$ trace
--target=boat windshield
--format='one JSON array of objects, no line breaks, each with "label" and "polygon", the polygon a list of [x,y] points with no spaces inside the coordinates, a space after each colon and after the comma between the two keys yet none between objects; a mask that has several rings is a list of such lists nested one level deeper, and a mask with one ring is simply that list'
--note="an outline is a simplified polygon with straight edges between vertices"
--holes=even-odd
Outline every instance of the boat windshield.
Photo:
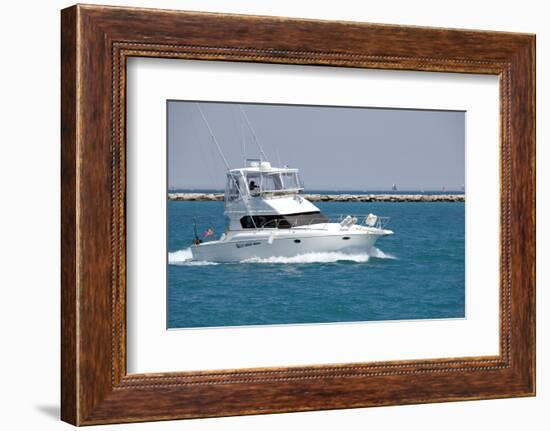
[{"label": "boat windshield", "polygon": [[295,172],[282,172],[276,171],[274,172],[247,172],[246,177],[248,189],[251,195],[257,195],[265,193],[277,193],[281,194],[285,193],[300,192],[303,188],[297,171]]},{"label": "boat windshield", "polygon": [[245,172],[235,171],[228,173],[227,178],[225,197],[226,201],[231,202],[236,200],[241,196],[248,194],[252,196],[259,196],[265,194],[271,195],[276,194],[282,195],[302,192],[303,188],[298,171],[274,171],[270,172],[254,171]]},{"label": "boat windshield", "polygon": [[317,224],[330,222],[329,220],[325,215],[318,211],[313,212],[309,212],[284,215],[265,215],[245,216],[240,219],[240,222],[243,229],[265,228],[288,229],[294,227]]}]

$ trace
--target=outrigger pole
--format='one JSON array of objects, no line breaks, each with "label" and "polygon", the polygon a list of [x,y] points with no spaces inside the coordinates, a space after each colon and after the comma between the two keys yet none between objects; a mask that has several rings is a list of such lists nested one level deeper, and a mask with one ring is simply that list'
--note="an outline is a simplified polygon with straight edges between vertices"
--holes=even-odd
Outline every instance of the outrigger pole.
[{"label": "outrigger pole", "polygon": [[256,134],[250,122],[246,113],[241,105],[239,105],[240,110],[252,134],[253,138],[259,149],[261,154],[265,161],[269,160],[257,138]]},{"label": "outrigger pole", "polygon": [[199,104],[196,101],[196,105],[200,114],[204,121],[207,127],[212,139],[214,142],[218,150],[219,154],[223,161],[226,166],[227,170],[230,170],[230,167],[226,159],[216,138],[204,114]]},{"label": "outrigger pole", "polygon": [[[217,148],[218,152],[224,163],[228,171],[231,169],[212,130],[198,102],[194,102],[203,120],[206,125],[211,137],[215,144]],[[196,243],[201,243],[197,233],[196,218],[194,218],[194,225],[195,239]],[[244,194],[238,182],[237,181],[236,185],[242,197]],[[260,149],[265,156],[261,147],[258,142]],[[245,200],[245,203],[248,207],[248,204]],[[246,119],[246,114],[243,113]],[[256,141],[255,134],[254,136]]]}]

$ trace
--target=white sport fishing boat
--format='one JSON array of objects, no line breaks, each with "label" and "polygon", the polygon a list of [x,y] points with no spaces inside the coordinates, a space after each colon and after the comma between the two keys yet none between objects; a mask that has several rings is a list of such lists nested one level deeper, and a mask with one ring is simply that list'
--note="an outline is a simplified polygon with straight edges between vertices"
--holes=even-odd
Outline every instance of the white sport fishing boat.
[{"label": "white sport fishing boat", "polygon": [[[262,159],[246,159],[244,168],[231,169],[211,128],[198,102],[197,108],[207,127],[211,137],[227,169],[227,177],[224,197],[225,203],[225,214],[229,219],[228,227],[218,240],[207,241],[199,239],[195,224],[195,238],[191,247],[193,261],[236,262],[251,259],[264,259],[274,257],[291,257],[312,253],[342,252],[347,253],[368,253],[380,237],[389,235],[394,233],[384,228],[387,218],[382,218],[372,214],[361,216],[348,215],[332,222],[313,204],[302,196],[303,189],[298,170],[287,167],[273,167],[268,161],[265,153],[243,108],[239,105],[241,114],[249,128],[262,156]],[[209,237],[213,230],[208,228]]]},{"label": "white sport fishing boat", "polygon": [[225,214],[229,219],[228,227],[218,240],[202,242],[197,236],[191,248],[194,261],[231,262],[257,258],[262,259],[273,257],[290,257],[310,253],[342,252],[347,253],[360,253],[369,252],[380,237],[394,233],[384,228],[386,219],[380,218],[373,214],[358,216],[348,215],[333,223],[316,206],[301,195],[303,191],[298,170],[285,167],[274,167],[267,161],[247,159],[247,167],[228,170],[225,194]]}]

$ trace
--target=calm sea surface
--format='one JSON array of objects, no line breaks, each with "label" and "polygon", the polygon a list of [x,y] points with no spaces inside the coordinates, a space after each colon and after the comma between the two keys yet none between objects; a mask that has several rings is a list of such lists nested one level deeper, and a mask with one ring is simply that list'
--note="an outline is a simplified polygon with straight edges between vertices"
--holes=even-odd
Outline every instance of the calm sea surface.
[{"label": "calm sea surface", "polygon": [[189,247],[193,238],[193,218],[197,217],[200,235],[208,227],[214,227],[216,240],[225,229],[223,202],[194,202],[168,201],[168,328],[176,328],[279,324],[347,322],[405,319],[460,318],[465,316],[465,274],[464,253],[465,211],[464,203],[446,202],[423,203],[396,202],[363,203],[355,202],[319,202],[315,204],[327,215],[374,213],[378,215],[392,217],[387,228],[394,230],[394,235],[380,239],[376,245],[379,250],[373,256],[334,254],[311,256],[278,260],[278,262],[230,263],[192,262]]}]

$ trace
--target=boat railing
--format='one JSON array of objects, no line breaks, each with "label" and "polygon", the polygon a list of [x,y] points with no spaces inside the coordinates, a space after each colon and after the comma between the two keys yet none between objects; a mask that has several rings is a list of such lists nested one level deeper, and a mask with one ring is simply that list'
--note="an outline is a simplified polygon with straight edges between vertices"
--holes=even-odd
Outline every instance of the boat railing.
[{"label": "boat railing", "polygon": [[371,214],[345,214],[335,215],[325,214],[325,217],[321,219],[312,219],[306,224],[300,226],[307,226],[320,224],[335,223],[342,224],[347,219],[349,224],[344,224],[341,226],[352,226],[354,225],[370,227],[380,229],[384,229],[388,224],[390,220],[390,217],[384,217]]},{"label": "boat railing", "polygon": [[302,193],[305,189],[297,187],[297,188],[272,189],[265,189],[257,190],[257,189],[250,191],[250,196],[274,196],[289,195]]},{"label": "boat railing", "polygon": [[373,214],[341,214],[337,216],[337,222],[341,223],[346,219],[355,221],[353,224],[381,229],[384,229],[388,224],[390,220],[390,217],[377,216]]}]

